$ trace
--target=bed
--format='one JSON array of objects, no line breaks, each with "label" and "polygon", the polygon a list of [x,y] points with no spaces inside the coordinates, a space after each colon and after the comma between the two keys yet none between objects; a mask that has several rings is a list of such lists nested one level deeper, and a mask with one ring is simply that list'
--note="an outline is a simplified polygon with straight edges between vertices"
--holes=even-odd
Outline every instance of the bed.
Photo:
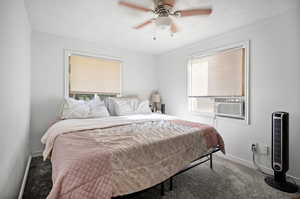
[{"label": "bed", "polygon": [[93,119],[73,119],[60,121],[51,126],[42,138],[42,142],[45,144],[44,159],[51,158],[52,168],[53,187],[47,198],[50,199],[64,198],[81,199],[109,199],[113,197],[121,196],[141,191],[170,179],[175,175],[187,169],[196,165],[195,161],[205,156],[209,155],[212,162],[212,153],[221,150],[225,154],[224,144],[222,138],[214,128],[210,126],[197,123],[180,120],[178,118],[161,114],[146,114],[142,115],[119,116]]}]

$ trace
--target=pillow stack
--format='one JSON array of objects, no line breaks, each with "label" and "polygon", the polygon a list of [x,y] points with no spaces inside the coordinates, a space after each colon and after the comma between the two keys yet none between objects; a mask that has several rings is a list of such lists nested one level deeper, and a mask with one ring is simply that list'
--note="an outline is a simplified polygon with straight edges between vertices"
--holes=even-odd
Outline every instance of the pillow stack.
[{"label": "pillow stack", "polygon": [[139,98],[135,97],[129,97],[127,98],[111,98],[109,99],[110,107],[113,107],[113,110],[109,110],[111,114],[113,114],[117,116],[121,116],[137,114],[147,114],[152,113],[150,108],[149,105],[149,101],[147,100],[140,100]]},{"label": "pillow stack", "polygon": [[108,111],[103,101],[101,101],[99,97],[96,95],[94,99],[89,101],[80,100],[72,99],[74,98],[69,98],[65,99],[65,102],[63,106],[63,109],[61,117],[63,119],[76,119],[91,118],[108,117],[109,115]]},{"label": "pillow stack", "polygon": [[99,96],[95,95],[95,98],[89,101],[79,100],[74,99],[70,98],[65,99],[61,116],[61,119],[75,119],[94,118],[98,118],[112,116],[123,116],[137,114],[148,114],[152,113],[151,109],[150,109],[148,100],[141,100],[137,97],[110,97],[106,98],[105,102],[100,100]]}]

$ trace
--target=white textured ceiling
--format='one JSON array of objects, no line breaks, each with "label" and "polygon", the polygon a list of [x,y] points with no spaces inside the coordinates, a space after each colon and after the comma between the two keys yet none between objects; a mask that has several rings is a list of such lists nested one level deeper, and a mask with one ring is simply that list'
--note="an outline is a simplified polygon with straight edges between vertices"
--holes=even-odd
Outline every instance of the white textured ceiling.
[{"label": "white textured ceiling", "polygon": [[[118,6],[118,0],[25,0],[33,30],[89,41],[100,42],[105,45],[110,45],[135,51],[140,51],[155,54],[161,53],[192,43],[210,36],[217,35],[235,28],[249,24],[264,18],[270,17],[286,11],[298,5],[299,0],[178,0],[175,9],[184,9],[197,8],[213,6],[213,13],[210,17],[202,16],[189,17],[176,19],[180,32],[171,38],[167,31],[157,31],[157,41],[152,40],[155,30],[154,25],[150,25],[141,30],[132,29],[132,27],[152,17],[153,13],[145,13]],[[127,0],[152,9],[153,6],[152,0]]]}]

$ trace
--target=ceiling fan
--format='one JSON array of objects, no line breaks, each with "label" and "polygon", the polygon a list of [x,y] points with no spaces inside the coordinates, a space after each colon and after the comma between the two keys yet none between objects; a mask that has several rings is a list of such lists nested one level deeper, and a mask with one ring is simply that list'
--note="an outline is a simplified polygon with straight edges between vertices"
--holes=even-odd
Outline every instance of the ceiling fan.
[{"label": "ceiling fan", "polygon": [[134,27],[136,29],[140,29],[150,24],[155,23],[156,26],[160,28],[164,29],[169,27],[172,34],[178,32],[178,28],[171,17],[173,16],[176,17],[184,17],[200,15],[209,15],[213,12],[211,8],[194,9],[184,10],[175,10],[174,12],[175,0],[154,0],[154,2],[155,8],[153,9],[143,7],[129,2],[124,1],[120,0],[122,1],[119,1],[119,5],[127,7],[133,9],[145,12],[151,12],[155,14],[155,17],[146,21],[145,22]]}]

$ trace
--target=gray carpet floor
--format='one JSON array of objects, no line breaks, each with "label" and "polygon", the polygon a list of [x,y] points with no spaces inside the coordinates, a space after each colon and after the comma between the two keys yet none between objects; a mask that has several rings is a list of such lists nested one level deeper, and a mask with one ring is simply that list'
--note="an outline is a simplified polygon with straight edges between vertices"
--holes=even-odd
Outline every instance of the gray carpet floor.
[{"label": "gray carpet floor", "polygon": [[[162,199],[292,199],[300,197],[300,193],[292,194],[281,192],[270,187],[264,183],[264,176],[254,170],[221,158],[215,156],[214,161],[214,170],[211,170],[208,163],[200,165],[184,173],[179,175],[174,178],[174,187],[173,191],[168,191],[168,184],[165,185],[165,195]],[[49,161],[43,162],[41,157],[37,157],[32,160],[27,181],[24,192],[23,199],[45,199],[47,196],[52,186],[51,177],[51,164]],[[131,199],[156,199],[160,198],[160,186],[155,187],[139,193],[130,195],[122,198]]]}]

